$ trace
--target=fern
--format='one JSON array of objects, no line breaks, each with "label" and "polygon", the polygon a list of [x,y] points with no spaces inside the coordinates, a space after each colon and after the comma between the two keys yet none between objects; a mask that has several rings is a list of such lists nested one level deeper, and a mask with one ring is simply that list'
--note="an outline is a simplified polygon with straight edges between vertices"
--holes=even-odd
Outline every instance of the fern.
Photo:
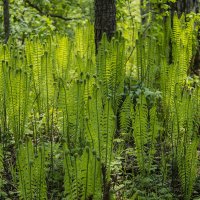
[{"label": "fern", "polygon": [[151,169],[151,166],[153,162],[155,153],[156,153],[156,145],[157,139],[159,135],[159,131],[160,127],[157,115],[157,108],[155,104],[150,110],[149,113],[150,120],[149,121],[149,134],[150,140],[149,138],[150,142],[149,140],[150,145],[149,150],[149,161],[148,159],[149,165],[149,169]]},{"label": "fern", "polygon": [[[153,163],[155,152],[156,154],[156,145],[159,129],[159,124],[157,116],[157,109],[155,105],[153,107],[149,108],[148,109],[146,99],[143,94],[138,98],[138,99],[134,114],[132,117],[133,123],[133,130],[134,128],[133,137],[134,135],[136,153],[138,165],[140,170],[143,175],[147,172],[150,172],[152,163]],[[148,166],[147,168],[147,164],[148,162]]]},{"label": "fern", "polygon": [[116,39],[113,39],[110,44],[107,40],[106,35],[104,35],[101,42],[98,52],[97,59],[97,74],[99,78],[102,83],[103,93],[104,91],[105,98],[110,97],[112,102],[112,107],[115,113],[117,112],[118,107],[120,103],[121,94],[123,91],[124,83],[123,76],[124,78],[125,68],[124,61],[125,63],[124,50],[124,42],[120,37]]},{"label": "fern", "polygon": [[20,199],[30,199],[30,200],[35,198],[40,199],[47,199],[46,183],[45,170],[45,164],[44,166],[45,160],[45,156],[44,151],[41,147],[39,152],[36,152],[36,156],[34,153],[33,145],[31,141],[30,140],[26,142],[26,145],[21,145],[19,148],[17,158],[17,168],[19,175],[18,177],[19,179],[18,185],[20,193]]},{"label": "fern", "polygon": [[192,143],[187,143],[187,145],[184,144],[184,141],[179,141],[178,154],[178,163],[179,175],[181,180],[182,188],[184,195],[184,199],[187,200],[191,199],[193,188],[197,173],[197,141],[193,141]]},{"label": "fern", "polygon": [[132,106],[131,101],[131,97],[129,96],[127,96],[124,102],[123,103],[123,104],[120,111],[120,128],[122,133],[125,133],[123,132],[127,133],[131,125],[131,114],[130,107]]},{"label": "fern", "polygon": [[148,112],[146,102],[146,100],[144,96],[140,96],[140,97],[136,106],[135,114],[135,118],[133,122],[134,134],[135,143],[136,149],[137,160],[139,168],[143,174],[144,172],[145,174],[145,164],[146,160],[145,149],[145,145],[146,145],[148,141],[147,128],[147,118]]},{"label": "fern", "polygon": [[[0,142],[0,190],[3,191],[4,180],[3,177],[3,168],[4,170],[3,162],[3,146]],[[0,192],[0,197],[3,198],[3,193]]]},{"label": "fern", "polygon": [[[184,16],[179,19],[176,13],[173,18],[167,16],[164,20],[154,13],[149,13],[145,29],[133,30],[136,37],[131,43],[133,50],[132,54],[127,48],[130,44],[123,39],[119,34],[109,42],[104,34],[99,48],[98,55],[95,55],[93,36],[93,27],[90,23],[85,27],[77,27],[75,39],[57,35],[47,38],[41,42],[37,36],[31,41],[27,39],[24,49],[18,50],[14,45],[0,45],[0,119],[2,144],[0,149],[0,166],[2,166],[2,147],[4,143],[13,145],[17,152],[16,162],[11,163],[10,170],[18,192],[20,199],[45,199],[56,198],[80,200],[93,199],[100,200],[108,193],[115,198],[110,191],[112,186],[115,190],[117,183],[113,180],[111,163],[114,159],[114,155],[120,151],[114,142],[119,133],[126,133],[131,141],[123,147],[133,147],[134,151],[130,156],[136,156],[139,171],[133,170],[138,175],[147,176],[154,175],[155,163],[157,176],[162,170],[163,176],[163,185],[171,178],[168,170],[170,166],[174,171],[177,163],[179,176],[183,194],[183,198],[190,200],[197,175],[197,151],[198,143],[200,96],[198,81],[195,77],[189,78],[188,73],[193,54],[193,50],[196,45],[196,33],[195,20],[191,19],[186,22]],[[127,171],[122,177],[120,173],[120,180],[130,179]],[[148,189],[145,184],[146,197],[151,199]],[[135,169],[135,162],[129,164],[131,169]],[[163,98],[158,98],[157,92],[157,89]],[[122,163],[123,166],[126,172],[126,163]],[[0,171],[1,181],[3,171]],[[152,1],[153,5],[158,3]],[[168,153],[165,157],[166,149]],[[59,186],[63,183],[63,188]],[[126,183],[125,187],[129,187]]]},{"label": "fern", "polygon": [[94,150],[92,153],[88,146],[82,152],[76,153],[75,152],[74,156],[70,156],[68,149],[65,149],[64,169],[65,173],[65,179],[64,183],[65,189],[65,197],[71,199],[86,199],[90,198],[99,199],[101,196],[101,187],[100,166],[99,159],[96,158],[96,154]]},{"label": "fern", "polygon": [[101,162],[105,164],[108,167],[111,161],[112,143],[115,131],[115,117],[112,110],[111,105],[110,99],[109,98],[106,102],[106,103],[100,117],[100,131],[101,149]]}]

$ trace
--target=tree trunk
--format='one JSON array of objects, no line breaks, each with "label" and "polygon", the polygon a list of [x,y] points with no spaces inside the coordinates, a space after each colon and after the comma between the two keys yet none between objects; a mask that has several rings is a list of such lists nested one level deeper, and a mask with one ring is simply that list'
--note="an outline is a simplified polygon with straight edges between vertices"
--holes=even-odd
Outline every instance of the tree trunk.
[{"label": "tree trunk", "polygon": [[114,34],[116,30],[116,0],[95,0],[95,37],[96,53],[98,48],[99,43],[101,40],[103,33],[106,33],[108,40],[110,40]]},{"label": "tree trunk", "polygon": [[194,12],[198,12],[198,0],[178,0],[176,3],[176,9],[178,13],[179,17],[182,13],[187,13],[185,14],[192,12],[192,11]]},{"label": "tree trunk", "polygon": [[4,16],[4,32],[5,42],[6,44],[8,40],[10,35],[10,21],[9,6],[9,0],[3,0],[3,4]]}]

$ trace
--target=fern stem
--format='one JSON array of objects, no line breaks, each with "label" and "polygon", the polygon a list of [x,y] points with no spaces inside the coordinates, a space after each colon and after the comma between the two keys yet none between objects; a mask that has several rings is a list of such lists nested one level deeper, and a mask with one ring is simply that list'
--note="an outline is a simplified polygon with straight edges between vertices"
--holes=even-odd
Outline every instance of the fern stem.
[{"label": "fern stem", "polygon": [[76,198],[78,199],[79,192],[78,191],[78,176],[77,163],[77,159],[75,155],[75,178],[76,186],[75,184],[76,188]]},{"label": "fern stem", "polygon": [[28,162],[29,176],[29,182],[30,192],[30,196],[31,200],[32,200],[32,175],[31,177],[32,169],[32,165],[33,163],[32,162],[34,161],[30,160],[30,155],[28,141],[29,143],[28,139],[28,137],[26,141],[26,146],[28,158]]},{"label": "fern stem", "polygon": [[26,200],[27,198],[26,183],[23,179],[22,171],[19,158],[21,156],[19,154],[21,153],[20,150],[20,148],[17,149],[19,149],[17,162],[18,162],[19,172],[21,183],[20,184],[22,185],[23,189],[22,193],[23,197],[25,197]]},{"label": "fern stem", "polygon": [[80,104],[79,99],[80,101],[79,97],[80,99],[80,93],[79,89],[80,91],[79,84],[79,79],[77,82],[77,98],[76,113],[76,127],[75,131],[76,137],[75,138],[75,142],[78,146],[78,132],[79,118],[79,108]]},{"label": "fern stem", "polygon": [[107,121],[106,136],[106,157],[105,164],[106,162],[106,167],[107,169],[107,164],[108,150],[108,146],[109,132],[109,119],[110,115],[109,117],[110,113],[110,99],[108,99],[108,103],[107,116]]},{"label": "fern stem", "polygon": [[65,110],[67,125],[67,131],[66,129],[67,136],[68,148],[70,146],[70,142],[69,127],[69,121],[68,110],[67,101],[67,97],[66,88],[64,87],[64,83],[63,81],[63,86],[65,94]]},{"label": "fern stem", "polygon": [[[68,155],[65,154],[65,162],[66,162],[66,167],[67,169],[65,169],[65,173],[67,173],[68,174],[68,178],[69,178],[70,183],[67,183],[67,184],[69,184],[69,188],[70,188],[69,194],[70,193],[70,195],[73,195],[71,194],[72,193],[72,189],[71,190],[72,182],[71,181],[72,179],[71,179],[70,170],[69,170],[69,166],[67,161],[67,157]],[[67,191],[64,191],[67,192]],[[66,176],[66,175],[65,175]],[[65,184],[66,184],[66,183]]]},{"label": "fern stem", "polygon": [[88,185],[88,180],[89,166],[89,160],[90,156],[89,153],[90,153],[88,148],[88,152],[86,148],[87,155],[88,153],[87,159],[87,163],[86,176],[86,181],[85,185],[86,183],[85,195],[85,199],[87,199],[87,195]]},{"label": "fern stem", "polygon": [[88,120],[86,120],[86,123],[89,134],[92,142],[92,146],[94,150],[94,142],[90,129],[88,124]]},{"label": "fern stem", "polygon": [[100,134],[99,119],[98,104],[98,90],[96,87],[96,114],[97,124],[98,136],[98,140],[99,152],[99,156],[101,160],[101,143]]},{"label": "fern stem", "polygon": [[[140,134],[139,132],[140,136],[140,150],[142,158],[142,170],[143,176],[145,171],[143,170],[145,169],[144,166],[144,152],[143,145],[144,147],[142,135],[146,133],[144,133],[143,134],[142,129],[141,125],[142,127],[141,120],[142,120],[141,117],[141,111],[142,110],[138,109],[139,114],[140,128]],[[140,104],[141,102],[141,106],[143,106],[142,97],[141,100]]]},{"label": "fern stem", "polygon": [[96,182],[96,169],[97,165],[96,167],[97,163],[96,165],[97,158],[96,160],[96,154],[92,156],[94,156],[94,177],[93,181],[94,179],[93,186],[93,194],[95,194]]},{"label": "fern stem", "polygon": [[21,72],[20,70],[20,74],[19,89],[19,95],[18,93],[19,97],[19,105],[18,106],[19,114],[18,118],[19,116],[18,127],[19,139],[23,138],[22,137],[21,132],[21,122],[20,124],[21,118],[21,105],[20,107],[21,103]]}]

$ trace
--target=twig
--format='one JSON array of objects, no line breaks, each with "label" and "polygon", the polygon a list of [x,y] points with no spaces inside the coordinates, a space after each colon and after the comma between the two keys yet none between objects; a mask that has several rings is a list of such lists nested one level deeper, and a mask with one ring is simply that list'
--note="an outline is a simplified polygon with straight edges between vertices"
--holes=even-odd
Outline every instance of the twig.
[{"label": "twig", "polygon": [[83,19],[83,17],[75,18],[64,17],[64,16],[52,13],[44,12],[40,7],[35,4],[31,3],[30,0],[25,0],[25,4],[26,3],[31,7],[38,11],[41,15],[49,16],[54,18],[58,18],[63,20],[66,21],[79,20]]}]

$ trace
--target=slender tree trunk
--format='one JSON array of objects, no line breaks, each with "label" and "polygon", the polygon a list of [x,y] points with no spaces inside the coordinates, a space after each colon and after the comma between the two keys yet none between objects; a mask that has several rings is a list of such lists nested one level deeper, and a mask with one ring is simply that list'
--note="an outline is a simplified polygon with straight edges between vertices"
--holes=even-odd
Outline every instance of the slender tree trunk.
[{"label": "slender tree trunk", "polygon": [[8,40],[10,35],[10,21],[9,6],[9,0],[3,0],[3,4],[4,16],[4,32],[5,42],[6,44]]},{"label": "slender tree trunk", "polygon": [[116,0],[95,0],[95,39],[96,51],[97,51],[99,43],[101,40],[103,33],[106,33],[108,40],[110,40],[114,34],[116,30]]}]

